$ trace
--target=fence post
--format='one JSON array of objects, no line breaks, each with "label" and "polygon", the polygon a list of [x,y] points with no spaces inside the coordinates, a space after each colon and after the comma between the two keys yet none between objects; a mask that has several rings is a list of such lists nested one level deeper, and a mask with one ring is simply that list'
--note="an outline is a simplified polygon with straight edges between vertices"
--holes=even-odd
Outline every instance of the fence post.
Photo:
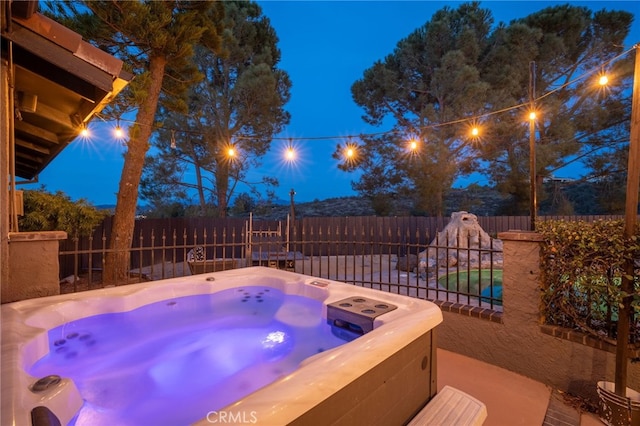
[{"label": "fence post", "polygon": [[503,305],[505,309],[503,319],[505,323],[521,322],[525,325],[538,324],[541,320],[539,305],[540,293],[539,289],[540,261],[540,244],[543,240],[541,234],[531,231],[507,231],[498,234],[498,238],[503,241]]},{"label": "fence post", "polygon": [[2,283],[1,303],[11,302],[33,298],[60,294],[59,261],[59,241],[67,239],[67,233],[63,231],[41,231],[37,232],[8,232],[9,265],[8,276],[8,283]]}]

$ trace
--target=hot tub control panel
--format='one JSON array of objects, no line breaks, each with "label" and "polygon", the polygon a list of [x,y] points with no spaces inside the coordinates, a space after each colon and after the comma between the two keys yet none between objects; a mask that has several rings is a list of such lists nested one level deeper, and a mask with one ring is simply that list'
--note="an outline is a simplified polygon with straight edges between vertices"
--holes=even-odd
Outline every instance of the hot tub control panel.
[{"label": "hot tub control panel", "polygon": [[389,303],[360,296],[353,296],[327,305],[327,322],[333,326],[349,330],[357,334],[364,334],[373,330],[373,323],[375,318],[393,310],[397,309],[397,306]]}]

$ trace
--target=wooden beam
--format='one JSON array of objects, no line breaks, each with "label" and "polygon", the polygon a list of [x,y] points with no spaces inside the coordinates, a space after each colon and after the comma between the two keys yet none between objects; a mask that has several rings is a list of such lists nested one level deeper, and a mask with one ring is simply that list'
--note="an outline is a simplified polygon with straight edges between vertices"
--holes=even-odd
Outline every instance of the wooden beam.
[{"label": "wooden beam", "polygon": [[50,155],[52,151],[40,145],[37,145],[33,143],[16,137],[15,141],[16,145],[29,150],[41,153],[41,154]]},{"label": "wooden beam", "polygon": [[[25,134],[29,135],[53,145],[59,144],[58,136],[54,133],[45,129],[31,124],[23,120],[16,120],[15,125],[16,135]],[[42,108],[44,104],[39,104],[38,106],[37,115],[44,116],[43,111],[48,109],[46,107]]]},{"label": "wooden beam", "polygon": [[[35,156],[27,154],[23,152],[16,152],[16,165],[21,164],[26,164],[17,160],[22,159],[27,160],[31,163],[39,164],[43,164],[43,160],[42,157]],[[34,166],[30,166],[31,169]]]},{"label": "wooden beam", "polygon": [[75,125],[73,121],[69,115],[62,113],[57,109],[48,105],[43,103],[39,103],[36,113],[41,116],[49,120],[53,121],[70,129],[74,129]]}]

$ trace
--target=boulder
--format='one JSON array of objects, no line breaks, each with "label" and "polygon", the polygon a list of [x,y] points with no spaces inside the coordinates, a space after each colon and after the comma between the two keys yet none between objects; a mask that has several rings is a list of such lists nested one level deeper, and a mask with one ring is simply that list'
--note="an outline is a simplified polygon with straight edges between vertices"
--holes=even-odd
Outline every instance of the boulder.
[{"label": "boulder", "polygon": [[406,256],[400,256],[397,260],[396,269],[401,271],[412,272],[418,267],[418,256],[414,254],[409,254]]},{"label": "boulder", "polygon": [[441,232],[439,232],[429,245],[428,249],[419,254],[419,270],[424,272],[427,268],[438,266],[445,267],[457,266],[462,267],[481,267],[498,266],[502,264],[502,241],[491,237],[481,228],[476,215],[463,211],[452,213],[450,221]]}]

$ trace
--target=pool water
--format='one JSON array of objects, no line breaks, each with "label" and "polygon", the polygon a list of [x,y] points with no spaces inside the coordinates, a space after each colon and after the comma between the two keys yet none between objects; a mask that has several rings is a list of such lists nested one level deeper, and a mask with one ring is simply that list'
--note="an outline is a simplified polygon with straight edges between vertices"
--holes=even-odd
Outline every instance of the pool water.
[{"label": "pool water", "polygon": [[335,334],[323,318],[321,301],[285,293],[272,287],[248,286],[224,290],[211,294],[183,297],[150,304],[128,312],[108,313],[85,318],[64,324],[49,331],[49,353],[27,370],[35,378],[53,374],[72,379],[83,397],[84,405],[72,421],[71,425],[183,425],[197,421],[297,369],[304,359],[345,343],[349,336]]}]

